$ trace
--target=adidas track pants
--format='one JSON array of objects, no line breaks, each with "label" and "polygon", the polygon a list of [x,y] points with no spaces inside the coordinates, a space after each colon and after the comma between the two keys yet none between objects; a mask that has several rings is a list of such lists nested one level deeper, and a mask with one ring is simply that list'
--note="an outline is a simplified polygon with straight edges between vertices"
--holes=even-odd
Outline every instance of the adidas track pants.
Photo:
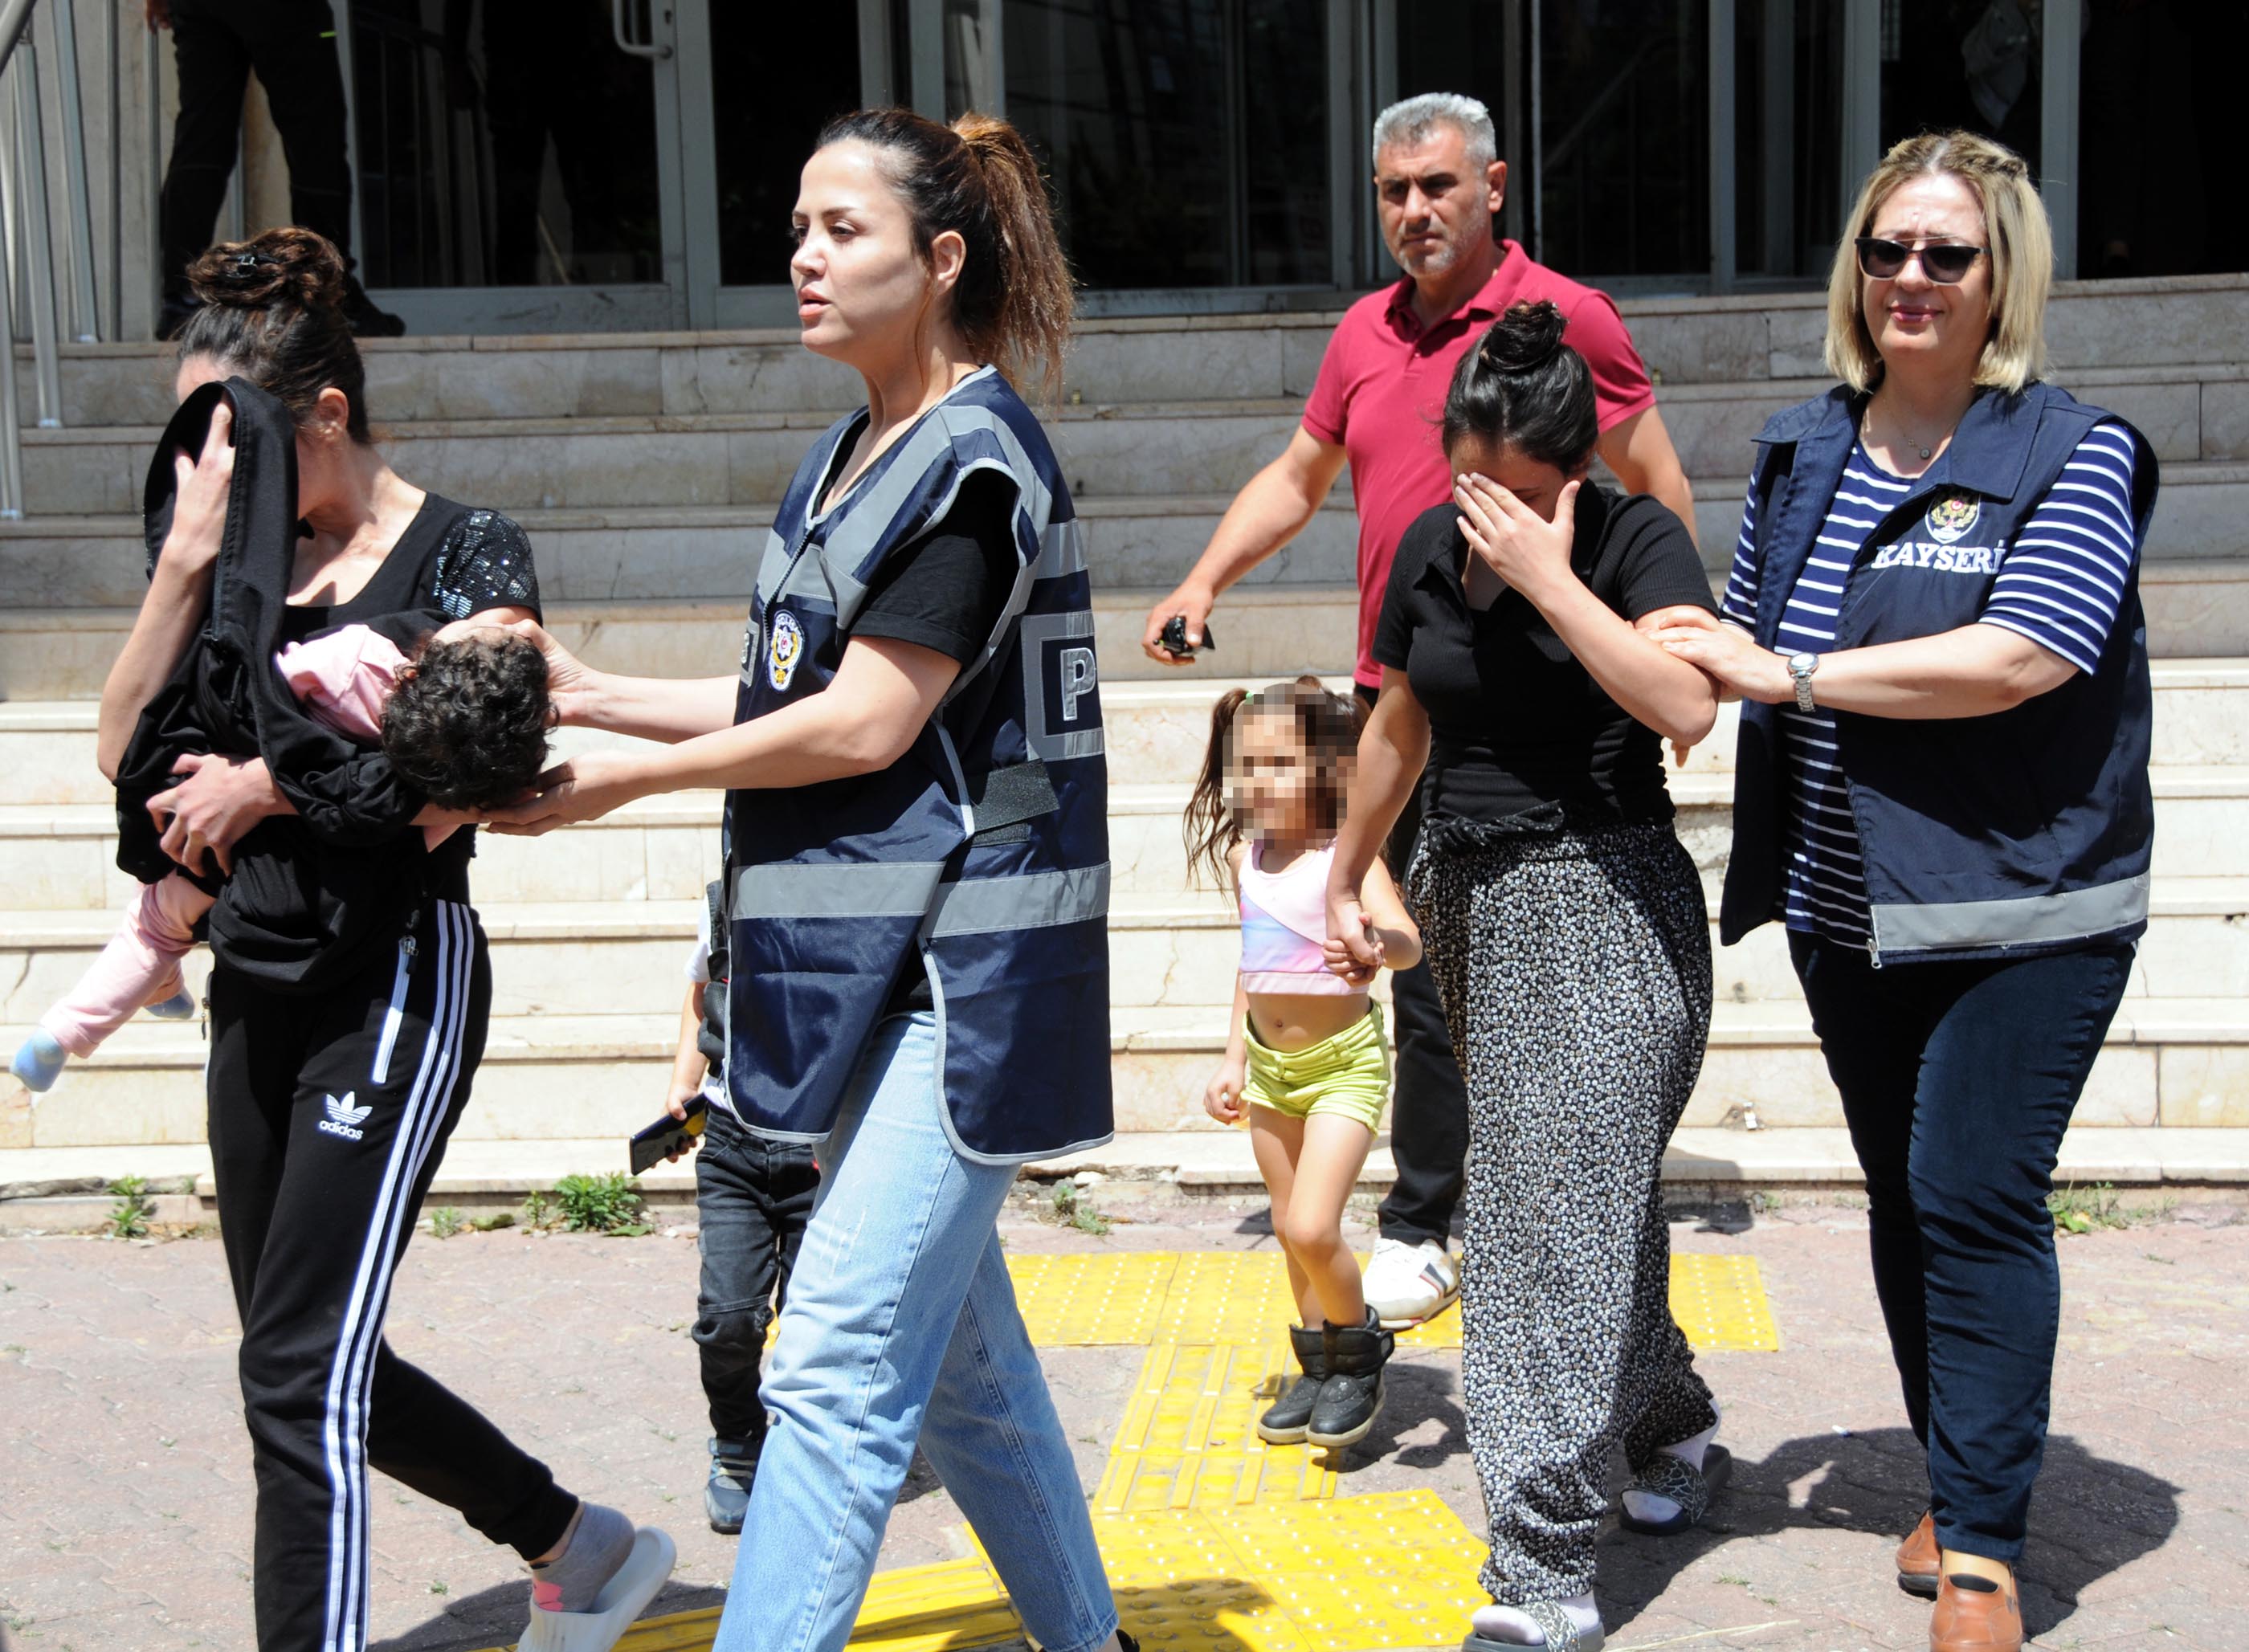
[{"label": "adidas track pants", "polygon": [[485,1038],[491,995],[488,947],[472,909],[461,903],[433,899],[417,912],[400,946],[338,991],[313,996],[273,995],[219,967],[211,974],[209,1128],[224,1249],[243,1325],[240,1375],[256,1469],[255,1601],[260,1652],[359,1652],[368,1639],[369,1466],[454,1509],[488,1538],[535,1556],[558,1542],[576,1505],[542,1464],[519,1449],[470,1405],[390,1352],[382,1334],[392,1276],[469,1089]]}]

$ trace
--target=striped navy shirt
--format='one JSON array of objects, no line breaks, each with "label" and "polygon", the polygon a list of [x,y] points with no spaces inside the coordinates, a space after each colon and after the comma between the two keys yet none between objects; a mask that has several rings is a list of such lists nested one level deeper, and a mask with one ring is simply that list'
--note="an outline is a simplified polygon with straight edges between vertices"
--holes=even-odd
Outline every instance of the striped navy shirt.
[{"label": "striped navy shirt", "polygon": [[[2132,493],[2134,456],[2131,432],[2115,422],[2102,422],[2089,430],[2008,547],[1977,622],[2017,631],[2088,674],[2096,669],[2136,561]],[[1870,940],[1871,923],[1858,836],[1838,758],[1834,718],[1825,707],[1802,713],[1792,704],[1782,706],[1783,750],[1786,774],[1785,913],[1786,926],[1860,948]],[[1774,645],[1783,654],[1832,650],[1843,594],[1870,533],[1915,485],[1877,466],[1861,444],[1855,447],[1808,559],[1788,599]],[[1754,630],[1760,572],[1754,547],[1756,499],[1751,489],[1720,612],[1743,629]]]}]

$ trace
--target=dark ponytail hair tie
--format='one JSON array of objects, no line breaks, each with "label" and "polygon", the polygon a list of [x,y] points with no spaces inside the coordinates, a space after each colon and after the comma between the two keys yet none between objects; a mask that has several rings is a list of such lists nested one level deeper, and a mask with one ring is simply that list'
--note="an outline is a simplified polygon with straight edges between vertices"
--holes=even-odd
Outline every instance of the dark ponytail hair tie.
[{"label": "dark ponytail hair tie", "polygon": [[256,269],[262,267],[279,267],[279,260],[255,251],[244,250],[229,256],[224,261],[230,271],[231,279],[247,279]]}]

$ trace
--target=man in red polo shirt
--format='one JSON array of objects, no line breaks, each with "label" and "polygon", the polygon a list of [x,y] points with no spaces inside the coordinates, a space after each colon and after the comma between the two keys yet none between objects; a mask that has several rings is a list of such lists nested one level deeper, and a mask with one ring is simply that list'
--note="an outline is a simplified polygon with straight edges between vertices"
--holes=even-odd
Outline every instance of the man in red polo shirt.
[{"label": "man in red polo shirt", "polygon": [[[1650,380],[1612,299],[1533,262],[1518,244],[1494,235],[1508,176],[1485,106],[1462,95],[1434,93],[1386,109],[1374,125],[1374,178],[1384,240],[1406,277],[1351,306],[1331,340],[1299,428],[1283,453],[1238,493],[1193,570],[1148,616],[1143,650],[1163,664],[1188,664],[1164,649],[1160,634],[1172,617],[1183,615],[1188,644],[1196,645],[1219,595],[1288,542],[1313,518],[1347,462],[1358,518],[1357,685],[1370,704],[1381,678],[1370,649],[1398,539],[1417,515],[1450,498],[1452,476],[1438,439],[1437,423],[1455,368],[1493,320],[1515,303],[1552,300],[1568,318],[1565,339],[1591,368],[1599,402],[1599,454],[1628,493],[1650,493],[1694,528],[1692,492],[1656,409]],[[1392,1133],[1398,1179],[1380,1210],[1380,1236],[1366,1277],[1366,1298],[1386,1324],[1409,1324],[1437,1312],[1458,1293],[1447,1238],[1461,1190],[1468,1135],[1466,1095],[1427,965],[1395,976],[1396,1078]],[[1408,806],[1389,845],[1400,873],[1420,825],[1418,799]]]}]

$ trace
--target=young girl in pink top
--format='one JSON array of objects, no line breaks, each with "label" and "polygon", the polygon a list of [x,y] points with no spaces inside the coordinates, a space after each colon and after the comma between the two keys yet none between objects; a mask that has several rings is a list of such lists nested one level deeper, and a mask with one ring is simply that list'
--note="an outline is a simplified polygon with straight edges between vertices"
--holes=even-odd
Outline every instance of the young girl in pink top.
[{"label": "young girl in pink top", "polygon": [[1343,1448],[1365,1436],[1383,1401],[1382,1371],[1394,1345],[1363,1298],[1359,1263],[1343,1241],[1341,1216],[1372,1144],[1387,1095],[1389,1064],[1379,1013],[1368,995],[1376,969],[1410,967],[1420,956],[1419,933],[1390,879],[1376,866],[1362,892],[1376,964],[1355,967],[1327,942],[1326,886],[1362,713],[1355,700],[1329,692],[1310,676],[1248,693],[1232,690],[1214,707],[1209,747],[1186,817],[1191,863],[1223,873],[1239,895],[1243,946],[1227,1056],[1206,1091],[1206,1111],[1228,1125],[1247,1117],[1302,1320],[1290,1333],[1302,1373],[1256,1424],[1265,1440]]},{"label": "young girl in pink top", "polygon": [[[434,632],[410,657],[380,630],[352,624],[281,648],[272,664],[308,715],[351,739],[381,745],[395,769],[441,808],[468,810],[513,802],[545,767],[549,712],[545,661],[533,644],[498,627],[462,620]],[[217,896],[182,872],[143,886],[112,940],[70,992],[46,1012],[10,1063],[12,1074],[34,1093],[51,1089],[68,1057],[87,1057],[139,1008],[166,1019],[184,1019],[195,1011],[179,967]],[[435,849],[456,826],[426,827],[426,848]]]}]

